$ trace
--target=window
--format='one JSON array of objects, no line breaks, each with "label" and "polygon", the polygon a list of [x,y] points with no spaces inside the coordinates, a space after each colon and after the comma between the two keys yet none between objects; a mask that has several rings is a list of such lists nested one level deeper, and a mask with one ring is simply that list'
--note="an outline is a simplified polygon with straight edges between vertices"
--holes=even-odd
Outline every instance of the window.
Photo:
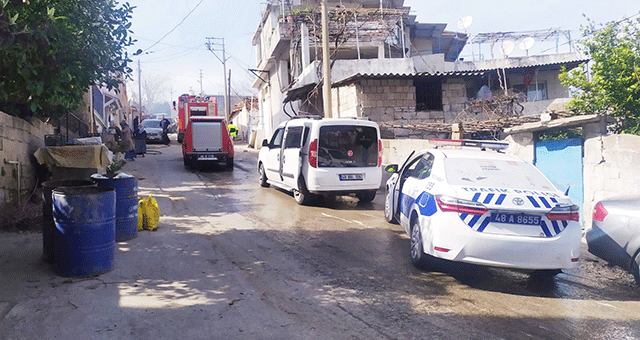
[{"label": "window", "polygon": [[292,127],[288,128],[287,133],[285,140],[285,148],[299,148],[301,140],[303,127]]},{"label": "window", "polygon": [[416,111],[443,111],[442,96],[442,83],[441,79],[415,79],[414,84],[416,91]]},{"label": "window", "polygon": [[284,129],[280,128],[281,129],[276,130],[270,142],[269,147],[270,148],[280,148],[282,145],[282,141],[284,133]]},{"label": "window", "polygon": [[375,127],[365,126],[339,125],[333,126],[322,126],[319,132],[318,155],[318,167],[376,167],[378,163],[378,132]]},{"label": "window", "polygon": [[428,153],[418,161],[414,169],[412,170],[411,177],[414,177],[418,179],[424,179],[429,177],[432,169],[434,158],[435,157],[431,154]]},{"label": "window", "polygon": [[526,94],[527,98],[527,101],[535,101],[546,100],[548,99],[547,94],[546,82],[539,82],[537,83],[531,83],[526,89],[524,84],[519,84],[513,85],[513,89],[515,92],[522,93]]}]

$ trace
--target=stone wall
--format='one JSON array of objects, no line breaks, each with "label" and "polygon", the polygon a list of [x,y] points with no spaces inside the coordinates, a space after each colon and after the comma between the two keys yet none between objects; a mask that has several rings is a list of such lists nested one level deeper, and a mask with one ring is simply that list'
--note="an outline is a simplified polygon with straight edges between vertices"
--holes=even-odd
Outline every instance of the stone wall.
[{"label": "stone wall", "polygon": [[54,127],[37,119],[32,119],[28,121],[0,112],[0,156],[1,160],[0,167],[0,209],[4,209],[10,205],[15,206],[20,200],[21,204],[31,193],[36,185],[36,167],[37,163],[33,155],[37,149],[44,146],[44,136],[54,132]]},{"label": "stone wall", "polygon": [[443,110],[442,115],[444,123],[452,123],[455,119],[465,108],[465,103],[467,102],[466,85],[464,79],[449,78],[442,82],[442,92]]},{"label": "stone wall", "polygon": [[[420,119],[415,110],[415,88],[411,79],[368,79],[360,81],[357,85],[358,103],[360,107],[362,117],[367,117],[373,121],[380,123],[391,122],[398,124],[409,124],[416,123]],[[403,132],[386,129],[381,126],[381,133],[389,138],[403,137]]]},{"label": "stone wall", "polygon": [[349,118],[360,117],[360,108],[358,96],[358,87],[354,84],[348,85],[336,88],[332,88],[332,113],[335,118]]}]

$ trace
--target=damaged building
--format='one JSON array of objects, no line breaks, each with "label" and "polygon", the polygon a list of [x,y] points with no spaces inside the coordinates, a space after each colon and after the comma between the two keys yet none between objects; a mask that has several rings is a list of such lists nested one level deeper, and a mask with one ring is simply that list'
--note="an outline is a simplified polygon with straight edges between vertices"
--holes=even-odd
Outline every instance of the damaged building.
[{"label": "damaged building", "polygon": [[[515,119],[551,110],[562,111],[569,95],[558,79],[561,68],[571,69],[587,61],[577,53],[560,53],[520,57],[506,57],[483,60],[463,60],[459,55],[471,39],[467,33],[446,30],[446,23],[419,23],[402,0],[329,1],[328,7],[333,117],[365,117],[379,123],[384,138],[416,138],[449,137],[453,123],[461,123],[466,131],[478,137],[498,131]],[[257,55],[256,79],[253,86],[258,89],[258,101],[265,136],[270,135],[276,125],[294,116],[307,115],[323,115],[322,87],[322,49],[320,1],[284,0],[268,2],[252,41]],[[493,35],[476,35],[474,43],[495,43],[507,38]],[[539,32],[551,36],[562,31]]]}]

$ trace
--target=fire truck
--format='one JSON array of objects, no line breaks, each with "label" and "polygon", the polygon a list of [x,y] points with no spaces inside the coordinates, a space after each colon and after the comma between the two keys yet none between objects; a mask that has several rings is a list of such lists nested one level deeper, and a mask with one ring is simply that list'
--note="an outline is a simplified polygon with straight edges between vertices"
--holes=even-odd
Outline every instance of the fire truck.
[{"label": "fire truck", "polygon": [[178,111],[178,142],[182,143],[190,117],[195,116],[218,116],[218,112],[217,101],[215,97],[209,97],[195,96],[187,94],[183,94],[178,99],[177,104],[174,100],[174,109]]}]

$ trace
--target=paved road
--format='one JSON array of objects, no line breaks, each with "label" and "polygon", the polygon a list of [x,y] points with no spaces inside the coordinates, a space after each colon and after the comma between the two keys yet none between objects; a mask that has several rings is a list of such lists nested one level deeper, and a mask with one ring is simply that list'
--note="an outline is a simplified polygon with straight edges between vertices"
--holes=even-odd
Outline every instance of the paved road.
[{"label": "paved road", "polygon": [[296,204],[292,195],[274,188],[261,188],[257,182],[255,151],[237,146],[235,170],[213,169],[188,170],[183,167],[179,144],[148,146],[150,154],[126,165],[123,171],[138,176],[141,197],[153,193],[161,208],[161,223],[157,232],[141,232],[137,239],[117,244],[114,270],[95,278],[69,279],[56,276],[50,267],[41,261],[41,234],[0,234],[0,338],[9,339],[363,339],[640,339],[640,291],[629,274],[608,266],[585,253],[579,267],[561,274],[552,280],[535,280],[520,272],[441,263],[435,271],[422,271],[410,266],[409,241],[401,227],[384,222],[381,195],[371,204],[360,205],[355,198],[344,197],[303,207]]}]

